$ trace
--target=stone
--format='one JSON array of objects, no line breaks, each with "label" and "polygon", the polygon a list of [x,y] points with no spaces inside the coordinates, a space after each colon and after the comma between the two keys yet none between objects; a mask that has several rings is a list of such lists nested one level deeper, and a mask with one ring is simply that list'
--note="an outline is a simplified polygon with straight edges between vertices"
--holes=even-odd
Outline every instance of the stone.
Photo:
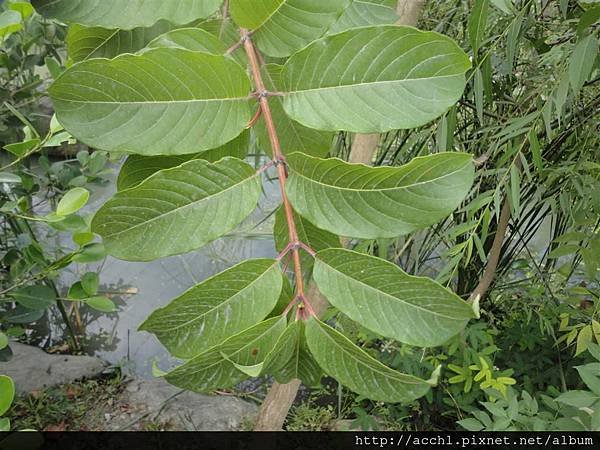
[{"label": "stone", "polygon": [[169,384],[161,378],[150,380],[144,380],[136,379],[130,380],[120,396],[115,402],[112,411],[126,411],[125,414],[112,415],[109,420],[104,423],[102,428],[107,431],[131,431],[144,430],[150,427],[176,431],[233,431],[242,429],[253,421],[257,413],[258,407],[253,404],[232,396],[214,395],[207,395],[184,391]]},{"label": "stone", "polygon": [[94,378],[100,375],[106,368],[105,363],[99,358],[87,356],[51,355],[38,348],[11,341],[10,346],[14,355],[10,361],[0,363],[0,373],[9,376],[14,380],[17,393],[24,394],[72,382],[83,379]]}]

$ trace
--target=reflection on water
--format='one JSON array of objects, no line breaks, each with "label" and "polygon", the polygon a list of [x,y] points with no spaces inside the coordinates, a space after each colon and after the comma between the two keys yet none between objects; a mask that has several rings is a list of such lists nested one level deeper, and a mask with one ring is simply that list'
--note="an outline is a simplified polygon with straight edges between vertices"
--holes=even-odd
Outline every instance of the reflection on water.
[{"label": "reflection on water", "polygon": [[[64,291],[85,272],[99,270],[101,283],[100,292],[112,298],[120,311],[110,314],[99,313],[83,306],[75,320],[85,331],[84,345],[86,353],[97,355],[113,364],[122,364],[124,369],[150,379],[152,361],[156,359],[162,369],[168,368],[171,362],[166,351],[153,335],[136,331],[139,324],[154,310],[165,305],[175,297],[199,282],[239,262],[249,258],[272,257],[276,255],[272,234],[273,218],[272,213],[279,203],[279,190],[277,182],[264,179],[264,192],[259,207],[235,232],[195,252],[144,263],[125,262],[108,257],[103,264],[91,264],[87,266],[71,266],[61,274],[60,285]],[[54,311],[46,322],[40,323],[36,329],[37,340],[45,347],[64,341],[64,330],[60,317]],[[83,213],[94,213],[114,192],[114,181],[108,184],[93,187],[90,201]],[[60,234],[55,238],[59,246],[72,246],[69,235]]]}]

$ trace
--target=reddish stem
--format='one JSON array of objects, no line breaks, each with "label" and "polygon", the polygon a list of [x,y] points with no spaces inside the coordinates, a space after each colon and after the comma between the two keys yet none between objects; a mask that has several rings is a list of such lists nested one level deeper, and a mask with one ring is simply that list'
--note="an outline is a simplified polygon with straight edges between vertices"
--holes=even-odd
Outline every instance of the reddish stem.
[{"label": "reddish stem", "polygon": [[[248,57],[254,80],[260,106],[267,130],[272,149],[273,159],[277,162],[285,161],[269,104],[269,93],[265,86],[260,69],[260,56],[253,42],[252,42],[250,33],[245,29],[240,29],[241,39]],[[285,164],[277,164],[280,188],[283,200],[284,209],[288,228],[289,242],[294,244],[299,242],[297,229],[293,216],[293,210],[290,202],[286,194],[286,188],[287,174]],[[291,250],[294,264],[294,270],[296,282],[296,299],[302,299],[303,304],[298,306],[307,305],[310,311],[313,311],[305,297],[305,293],[303,276],[300,255],[299,251],[302,246],[294,245]]]}]

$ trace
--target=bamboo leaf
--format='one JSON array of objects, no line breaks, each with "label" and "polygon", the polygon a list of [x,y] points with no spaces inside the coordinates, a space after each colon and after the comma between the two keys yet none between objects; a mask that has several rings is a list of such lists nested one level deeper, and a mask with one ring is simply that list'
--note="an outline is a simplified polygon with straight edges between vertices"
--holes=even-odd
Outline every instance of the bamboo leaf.
[{"label": "bamboo leaf", "polygon": [[406,129],[421,126],[442,115],[461,97],[465,87],[465,73],[471,66],[470,60],[452,39],[433,32],[422,32],[411,27],[387,26],[378,26],[354,29],[318,40],[292,56],[285,64],[282,77],[287,94],[284,98],[284,108],[291,118],[311,128],[334,131],[343,130],[364,133],[384,132],[397,129]]},{"label": "bamboo leaf", "polygon": [[[277,131],[283,153],[288,154],[298,151],[309,155],[322,157],[326,156],[332,145],[334,134],[331,132],[315,130],[304,126],[288,117],[283,108],[283,102],[281,97],[274,97],[269,101],[274,121],[277,127]],[[282,91],[281,78],[282,66],[274,64],[269,64],[264,66],[262,71],[265,84],[267,89],[274,92]],[[261,148],[269,155],[272,153],[268,132],[264,121],[259,121],[255,128]]]},{"label": "bamboo leaf", "polygon": [[379,258],[343,249],[329,249],[318,252],[313,273],[313,278],[320,291],[332,305],[352,319],[375,333],[415,346],[430,347],[442,344],[462,330],[470,319],[476,317],[472,307],[455,294],[432,280],[408,275],[396,265]]},{"label": "bamboo leaf", "polygon": [[397,0],[352,0],[348,7],[346,7],[340,17],[330,27],[327,34],[333,34],[345,31],[352,28],[374,25],[393,24],[399,20],[396,10]]},{"label": "bamboo leaf", "polygon": [[99,27],[88,27],[77,24],[70,24],[68,32],[66,42],[69,57],[75,62],[79,62],[91,58],[113,58],[124,53],[134,53],[146,47],[155,38],[173,29],[174,25],[164,20],[158,22],[149,28],[141,27],[130,30],[111,29]]},{"label": "bamboo leaf", "polygon": [[138,27],[150,27],[162,18],[176,24],[184,24],[189,23],[196,19],[208,17],[218,10],[224,0],[171,0],[167,1],[159,0],[69,0],[32,0],[32,4],[39,14],[65,22],[72,22],[90,26],[97,26],[114,29],[118,28],[128,30]]},{"label": "bamboo leaf", "polygon": [[578,42],[569,60],[569,75],[572,88],[575,93],[578,93],[588,79],[593,68],[599,51],[599,43],[597,38],[593,35],[589,35]]},{"label": "bamboo leaf", "polygon": [[476,0],[475,5],[469,19],[468,27],[470,43],[474,53],[476,55],[484,38],[485,34],[489,10],[489,0]]},{"label": "bamboo leaf", "polygon": [[262,188],[259,175],[248,164],[234,158],[225,158],[213,164],[202,160],[193,160],[174,168],[157,172],[136,187],[119,192],[97,212],[92,222],[92,231],[102,236],[108,253],[118,258],[133,261],[147,261],[166,256],[179,254],[197,249],[234,229],[256,208]]},{"label": "bamboo leaf", "polygon": [[[340,246],[340,238],[334,234],[316,227],[306,219],[294,213],[293,217],[296,225],[299,240],[309,246],[316,251],[323,250],[329,248],[335,248]],[[285,212],[283,206],[277,210],[275,218],[274,233],[276,249],[280,252],[283,251],[289,242],[289,235]],[[303,269],[310,271],[313,265],[313,258],[304,252],[301,255],[301,261]]]},{"label": "bamboo leaf", "polygon": [[59,122],[75,137],[93,147],[105,150],[146,155],[194,153],[218,147],[232,140],[244,130],[250,119],[249,99],[250,83],[245,71],[234,61],[224,56],[212,55],[175,48],[156,48],[137,55],[123,55],[111,60],[93,59],[76,64],[62,74],[49,89]]},{"label": "bamboo leaf", "polygon": [[234,20],[239,26],[253,30],[253,38],[261,51],[272,57],[286,57],[323,35],[349,4],[351,0],[331,0],[325,1],[303,0],[245,0],[230,0],[230,6],[231,14]]},{"label": "bamboo leaf", "polygon": [[218,345],[199,355],[165,375],[165,379],[170,383],[181,388],[198,392],[209,392],[218,388],[227,388],[233,386],[248,377],[248,374],[240,370],[235,366],[249,367],[258,365],[262,362],[281,334],[285,330],[286,318],[273,318],[256,325],[226,340],[222,344]]},{"label": "bamboo leaf", "polygon": [[164,307],[154,311],[138,329],[155,334],[160,341],[174,356],[185,359],[193,357],[224,341],[227,337],[245,330],[265,318],[275,307],[282,289],[282,275],[276,260],[264,259],[246,261],[208,279],[189,290]]},{"label": "bamboo leaf", "polygon": [[429,382],[413,376],[394,371],[373,358],[346,338],[342,334],[325,324],[314,319],[310,319],[306,326],[306,337],[308,346],[314,358],[327,374],[333,377],[353,391],[374,400],[392,403],[401,402],[406,403],[421,397],[427,393],[432,385],[436,384],[438,378],[434,377]]},{"label": "bamboo leaf", "polygon": [[312,356],[307,346],[305,336],[305,326],[303,321],[295,321],[289,325],[280,337],[270,353],[265,360],[262,372],[273,375],[278,382],[284,384],[296,379],[300,379],[305,385],[310,387],[318,385],[322,376],[322,370]]},{"label": "bamboo leaf", "polygon": [[290,174],[287,193],[296,211],[318,227],[339,235],[368,239],[399,236],[432,225],[450,214],[463,200],[469,191],[474,179],[474,168],[471,155],[461,153],[444,153],[416,158],[405,166],[372,168],[361,164],[349,164],[337,159],[321,159],[295,153],[287,157]]},{"label": "bamboo leaf", "polygon": [[173,168],[192,160],[199,159],[211,162],[215,162],[228,156],[237,158],[243,160],[247,155],[250,143],[249,138],[250,134],[249,131],[245,131],[237,138],[218,148],[190,155],[150,156],[130,155],[121,167],[117,181],[117,189],[120,191],[136,186],[158,171]]}]

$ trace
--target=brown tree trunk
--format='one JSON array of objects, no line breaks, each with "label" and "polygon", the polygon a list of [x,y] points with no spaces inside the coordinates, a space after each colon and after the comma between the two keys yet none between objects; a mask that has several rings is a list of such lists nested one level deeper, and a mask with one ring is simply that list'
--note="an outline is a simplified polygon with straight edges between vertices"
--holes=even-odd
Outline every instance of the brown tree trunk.
[{"label": "brown tree trunk", "polygon": [[[300,384],[300,380],[294,380],[284,385],[274,382],[261,406],[254,431],[277,431],[281,430],[290,409],[296,397]],[[371,164],[376,152],[380,138],[380,134],[357,134],[354,138],[349,160],[350,162],[367,164]],[[416,26],[426,0],[399,0],[397,10],[400,17],[398,24]],[[322,315],[327,308],[327,301],[318,290],[315,284],[311,282],[308,287],[307,296],[310,300],[317,315]]]}]

